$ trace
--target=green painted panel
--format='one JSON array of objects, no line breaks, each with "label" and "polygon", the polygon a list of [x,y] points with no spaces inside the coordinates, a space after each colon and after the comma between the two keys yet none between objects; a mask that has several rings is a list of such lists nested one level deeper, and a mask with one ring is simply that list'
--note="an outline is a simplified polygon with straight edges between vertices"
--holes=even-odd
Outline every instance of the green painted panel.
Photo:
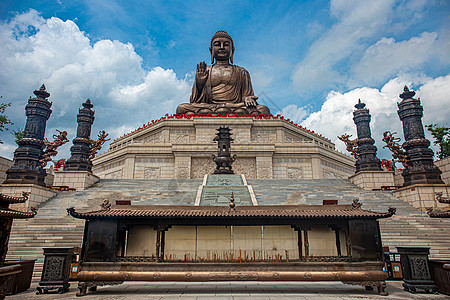
[{"label": "green painted panel", "polygon": [[252,205],[252,203],[249,192],[247,186],[204,186],[203,189],[201,198],[200,203],[201,206],[227,206],[229,205],[232,192],[233,192],[236,206],[243,205],[247,206]]},{"label": "green painted panel", "polygon": [[241,176],[239,175],[208,175],[206,184],[207,186],[226,185],[243,185],[243,181]]}]

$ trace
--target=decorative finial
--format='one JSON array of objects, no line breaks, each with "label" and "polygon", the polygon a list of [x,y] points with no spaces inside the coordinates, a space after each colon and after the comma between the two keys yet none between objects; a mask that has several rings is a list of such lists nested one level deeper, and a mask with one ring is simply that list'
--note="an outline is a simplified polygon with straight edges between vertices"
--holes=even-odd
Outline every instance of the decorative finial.
[{"label": "decorative finial", "polygon": [[88,98],[85,103],[82,103],[82,105],[84,108],[91,109],[93,106],[90,99]]},{"label": "decorative finial", "polygon": [[230,205],[229,203],[230,210],[235,210],[236,203],[235,205],[234,200],[234,193],[232,192],[230,200]]},{"label": "decorative finial", "polygon": [[50,95],[51,94],[46,91],[46,88],[44,84],[42,84],[39,90],[36,90],[33,92],[38,98],[47,99]]},{"label": "decorative finial", "polygon": [[101,205],[101,208],[105,210],[109,210],[111,208],[111,204],[108,199],[104,199]]},{"label": "decorative finial", "polygon": [[354,209],[359,209],[362,205],[362,203],[360,203],[358,198],[354,198],[353,200],[352,207]]},{"label": "decorative finial", "polygon": [[415,94],[415,92],[411,90],[405,85],[403,89],[404,92],[398,96],[403,99],[408,99],[412,98]]},{"label": "decorative finial", "polygon": [[394,215],[396,212],[396,207],[390,207],[389,206],[388,211],[390,215]]},{"label": "decorative finial", "polygon": [[355,106],[355,108],[359,109],[363,109],[366,105],[364,102],[363,104],[359,98],[358,101],[358,102]]}]

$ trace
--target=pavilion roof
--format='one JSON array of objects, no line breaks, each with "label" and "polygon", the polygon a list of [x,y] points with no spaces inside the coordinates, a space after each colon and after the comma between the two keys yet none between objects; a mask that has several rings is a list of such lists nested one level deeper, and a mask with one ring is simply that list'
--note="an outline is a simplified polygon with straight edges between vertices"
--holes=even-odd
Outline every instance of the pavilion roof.
[{"label": "pavilion roof", "polygon": [[280,205],[248,206],[238,206],[233,210],[226,206],[216,206],[168,205],[116,205],[96,211],[86,212],[77,212],[73,207],[67,209],[68,213],[75,218],[83,219],[102,218],[137,218],[178,219],[207,218],[233,219],[264,218],[278,219],[293,218],[318,219],[319,218],[339,218],[343,219],[366,218],[386,218],[391,216],[395,213],[395,209],[390,209],[389,212],[383,213],[366,210],[350,205]]},{"label": "pavilion roof", "polygon": [[23,196],[21,197],[16,197],[7,195],[0,193],[0,202],[7,203],[11,203],[9,204],[16,203],[23,203],[27,201],[29,196],[29,193],[25,192],[22,193]]},{"label": "pavilion roof", "polygon": [[35,211],[29,212],[24,212],[20,211],[12,210],[8,208],[0,208],[0,218],[6,219],[4,218],[11,219],[21,219],[30,218],[34,217],[36,213]]}]

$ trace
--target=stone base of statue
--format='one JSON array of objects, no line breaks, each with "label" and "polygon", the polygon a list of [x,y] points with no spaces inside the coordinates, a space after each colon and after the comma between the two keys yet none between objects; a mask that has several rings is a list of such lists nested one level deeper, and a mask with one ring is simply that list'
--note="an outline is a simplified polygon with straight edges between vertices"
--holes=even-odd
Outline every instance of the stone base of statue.
[{"label": "stone base of statue", "polygon": [[217,104],[195,103],[183,103],[178,106],[176,112],[177,115],[184,115],[188,116],[193,115],[209,115],[207,114],[216,115],[249,115],[263,115],[267,116],[270,114],[270,110],[266,106],[262,105],[257,105],[253,107],[246,107],[244,103],[240,103],[232,104],[234,103]]},{"label": "stone base of statue", "polygon": [[383,189],[383,187],[390,187],[395,186],[394,181],[394,171],[360,171],[353,175],[348,178],[351,182],[365,190],[370,190]]},{"label": "stone base of statue", "polygon": [[45,182],[46,172],[45,170],[24,170],[8,169],[10,170],[6,171],[7,175],[7,179],[2,183],[7,184],[34,184],[42,186],[46,186]]},{"label": "stone base of statue", "polygon": [[236,117],[226,116],[222,117],[206,116],[192,117],[167,115],[159,120],[150,122],[128,134],[121,137],[111,143],[108,151],[93,158],[93,173],[103,179],[201,179],[207,174],[212,174],[217,167],[211,160],[212,153],[217,155],[217,145],[213,140],[218,126],[229,126],[233,131],[234,141],[231,146],[231,153],[237,157],[232,170],[239,175],[243,174],[249,179],[303,179],[346,178],[355,173],[354,159],[335,150],[335,146],[331,141],[280,116]]},{"label": "stone base of statue", "polygon": [[22,192],[29,192],[29,200],[24,203],[11,204],[10,208],[17,210],[24,211],[30,211],[31,207],[38,207],[42,203],[55,196],[56,196],[57,192],[49,188],[34,184],[2,184],[0,187],[0,193],[11,196],[16,197],[22,197]]},{"label": "stone base of statue", "polygon": [[441,172],[438,167],[433,164],[430,164],[425,167],[421,166],[418,168],[411,167],[403,169],[402,175],[404,179],[403,187],[410,186],[416,184],[444,184],[440,176]]},{"label": "stone base of statue", "polygon": [[94,184],[99,181],[100,178],[92,173],[87,171],[55,171],[54,186],[64,186],[69,188],[73,188],[79,191],[85,190]]}]

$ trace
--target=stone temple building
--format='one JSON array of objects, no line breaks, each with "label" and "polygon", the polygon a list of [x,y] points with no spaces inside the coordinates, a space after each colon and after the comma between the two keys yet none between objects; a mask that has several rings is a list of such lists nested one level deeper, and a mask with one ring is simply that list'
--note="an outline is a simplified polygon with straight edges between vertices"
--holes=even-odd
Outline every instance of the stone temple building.
[{"label": "stone temple building", "polygon": [[167,115],[159,120],[146,124],[134,131],[119,138],[112,142],[108,151],[97,156],[93,161],[93,172],[101,178],[110,179],[189,179],[202,178],[206,174],[211,174],[214,167],[210,156],[216,152],[217,145],[213,140],[215,131],[220,125],[229,126],[233,131],[232,153],[237,155],[237,159],[233,166],[237,174],[242,174],[249,179],[315,179],[346,178],[355,172],[354,159],[335,150],[335,145],[327,138],[279,116],[259,116],[255,117],[223,116],[195,116],[191,117]]}]

